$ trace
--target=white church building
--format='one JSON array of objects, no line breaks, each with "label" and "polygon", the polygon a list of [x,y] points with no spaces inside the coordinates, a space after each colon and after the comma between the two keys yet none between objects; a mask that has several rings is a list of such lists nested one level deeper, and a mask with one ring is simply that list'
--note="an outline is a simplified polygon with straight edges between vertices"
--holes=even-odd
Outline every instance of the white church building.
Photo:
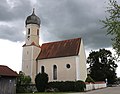
[{"label": "white church building", "polygon": [[72,81],[81,80],[85,81],[85,80],[87,76],[86,59],[85,51],[83,43],[83,40],[80,38],[71,39],[67,40],[53,42],[45,43],[40,46],[39,43],[39,38],[40,26],[41,22],[39,17],[35,15],[34,11],[33,9],[33,13],[29,16],[27,18],[25,22],[26,26],[26,31],[25,44],[23,45],[22,62],[22,70],[25,74],[30,76],[32,78],[32,82],[34,82],[34,81],[36,74],[44,72],[48,74],[49,80],[50,81]]}]

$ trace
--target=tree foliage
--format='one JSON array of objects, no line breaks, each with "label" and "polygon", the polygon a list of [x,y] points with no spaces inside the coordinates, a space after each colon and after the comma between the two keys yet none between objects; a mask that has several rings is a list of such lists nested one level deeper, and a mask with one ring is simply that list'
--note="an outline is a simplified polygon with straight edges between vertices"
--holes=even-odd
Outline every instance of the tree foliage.
[{"label": "tree foliage", "polygon": [[112,58],[112,54],[109,50],[101,49],[98,51],[93,51],[90,53],[88,58],[87,59],[87,63],[89,64],[90,72],[90,76],[96,81],[105,81],[106,77],[108,81],[108,84],[113,84],[115,82],[116,76],[116,72],[117,64],[115,64],[115,61],[113,57]]},{"label": "tree foliage", "polygon": [[112,38],[113,43],[113,47],[118,55],[119,57],[120,55],[120,5],[116,2],[118,1],[113,0],[109,0],[108,6],[109,5],[107,8],[107,13],[109,14],[108,18],[107,16],[105,20],[102,20],[103,24],[104,24],[104,28],[107,28],[108,35],[109,34],[113,35],[113,40]]},{"label": "tree foliage", "polygon": [[20,93],[25,92],[29,92],[28,88],[27,88],[30,84],[31,83],[31,79],[30,76],[26,76],[22,71],[20,71],[18,76],[17,79],[17,83],[16,88],[17,86],[16,91]]},{"label": "tree foliage", "polygon": [[48,82],[48,74],[47,74],[43,72],[44,73],[40,73],[36,75],[35,81],[36,87],[39,93],[40,92],[44,92],[47,86]]}]

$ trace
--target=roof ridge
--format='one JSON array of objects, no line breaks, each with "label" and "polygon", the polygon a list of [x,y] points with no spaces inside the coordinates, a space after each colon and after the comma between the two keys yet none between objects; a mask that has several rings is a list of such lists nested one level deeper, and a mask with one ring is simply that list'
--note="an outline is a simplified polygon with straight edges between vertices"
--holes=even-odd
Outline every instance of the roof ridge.
[{"label": "roof ridge", "polygon": [[55,43],[67,41],[80,39],[82,38],[74,38],[72,39],[68,39],[56,41],[47,42],[42,44],[42,45],[47,44]]},{"label": "roof ridge", "polygon": [[5,65],[0,65],[0,67],[8,67]]}]

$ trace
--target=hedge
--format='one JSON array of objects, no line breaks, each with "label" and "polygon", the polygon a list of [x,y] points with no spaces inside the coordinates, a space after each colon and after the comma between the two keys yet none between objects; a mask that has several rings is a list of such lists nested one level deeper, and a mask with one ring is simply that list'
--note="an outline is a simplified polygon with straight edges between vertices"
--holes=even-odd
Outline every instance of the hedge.
[{"label": "hedge", "polygon": [[60,81],[62,82],[56,81],[58,82],[49,82],[48,84],[49,88],[53,88],[57,89],[61,92],[83,92],[85,90],[86,86],[84,82],[82,81],[64,81],[66,82]]}]

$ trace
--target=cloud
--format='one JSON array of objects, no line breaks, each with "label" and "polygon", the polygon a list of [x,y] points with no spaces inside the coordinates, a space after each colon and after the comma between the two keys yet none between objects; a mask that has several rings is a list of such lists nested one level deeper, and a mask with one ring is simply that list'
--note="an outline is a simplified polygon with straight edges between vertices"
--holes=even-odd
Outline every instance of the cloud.
[{"label": "cloud", "polygon": [[[39,14],[42,22],[42,26],[46,28],[47,28],[48,31],[41,31],[42,34],[43,32],[43,36],[46,32],[46,36],[43,37],[44,41],[48,42],[49,41],[53,41],[67,39],[78,37],[82,37],[84,40],[85,46],[88,48],[92,48],[94,49],[107,47],[111,46],[111,37],[107,36],[105,30],[101,29],[103,27],[99,20],[104,19],[105,15],[105,8],[107,4],[106,4],[104,0],[101,1],[97,0],[62,0],[58,2],[57,0],[50,0],[46,2],[45,0],[41,0],[40,2],[39,0],[38,6],[40,11]],[[56,37],[51,37],[54,36]]]},{"label": "cloud", "polygon": [[21,41],[23,41],[24,37],[23,39],[24,34],[23,33],[22,34],[20,30],[19,32],[19,29],[15,27],[11,27],[6,25],[0,25],[0,37],[1,39],[5,39],[10,40],[14,42]]},{"label": "cloud", "polygon": [[94,49],[107,47],[111,46],[111,41],[109,36],[106,36],[106,34],[105,30],[101,29],[103,24],[98,21],[105,18],[105,8],[107,4],[106,5],[105,0],[100,1],[100,0],[53,0],[35,0],[35,2],[31,2],[31,0],[18,0],[20,1],[12,0],[1,0],[0,9],[1,14],[0,17],[0,22],[12,23],[12,27],[9,26],[11,25],[0,25],[0,38],[5,39],[16,42],[17,41],[23,41],[24,39],[23,31],[25,30],[24,23],[27,16],[31,14],[33,6],[34,7],[35,7],[36,14],[40,17],[42,23],[41,26],[41,34],[40,38],[45,42],[61,40],[74,38],[78,37],[82,37],[84,40],[84,41],[86,48]]},{"label": "cloud", "polygon": [[23,32],[25,28],[24,29],[24,24],[26,17],[26,15],[28,15],[32,8],[31,6],[31,2],[28,0],[18,0],[20,1],[12,0],[1,0],[0,7],[0,37],[1,39],[5,39],[15,42],[20,41],[20,42],[24,41],[24,36]]}]

